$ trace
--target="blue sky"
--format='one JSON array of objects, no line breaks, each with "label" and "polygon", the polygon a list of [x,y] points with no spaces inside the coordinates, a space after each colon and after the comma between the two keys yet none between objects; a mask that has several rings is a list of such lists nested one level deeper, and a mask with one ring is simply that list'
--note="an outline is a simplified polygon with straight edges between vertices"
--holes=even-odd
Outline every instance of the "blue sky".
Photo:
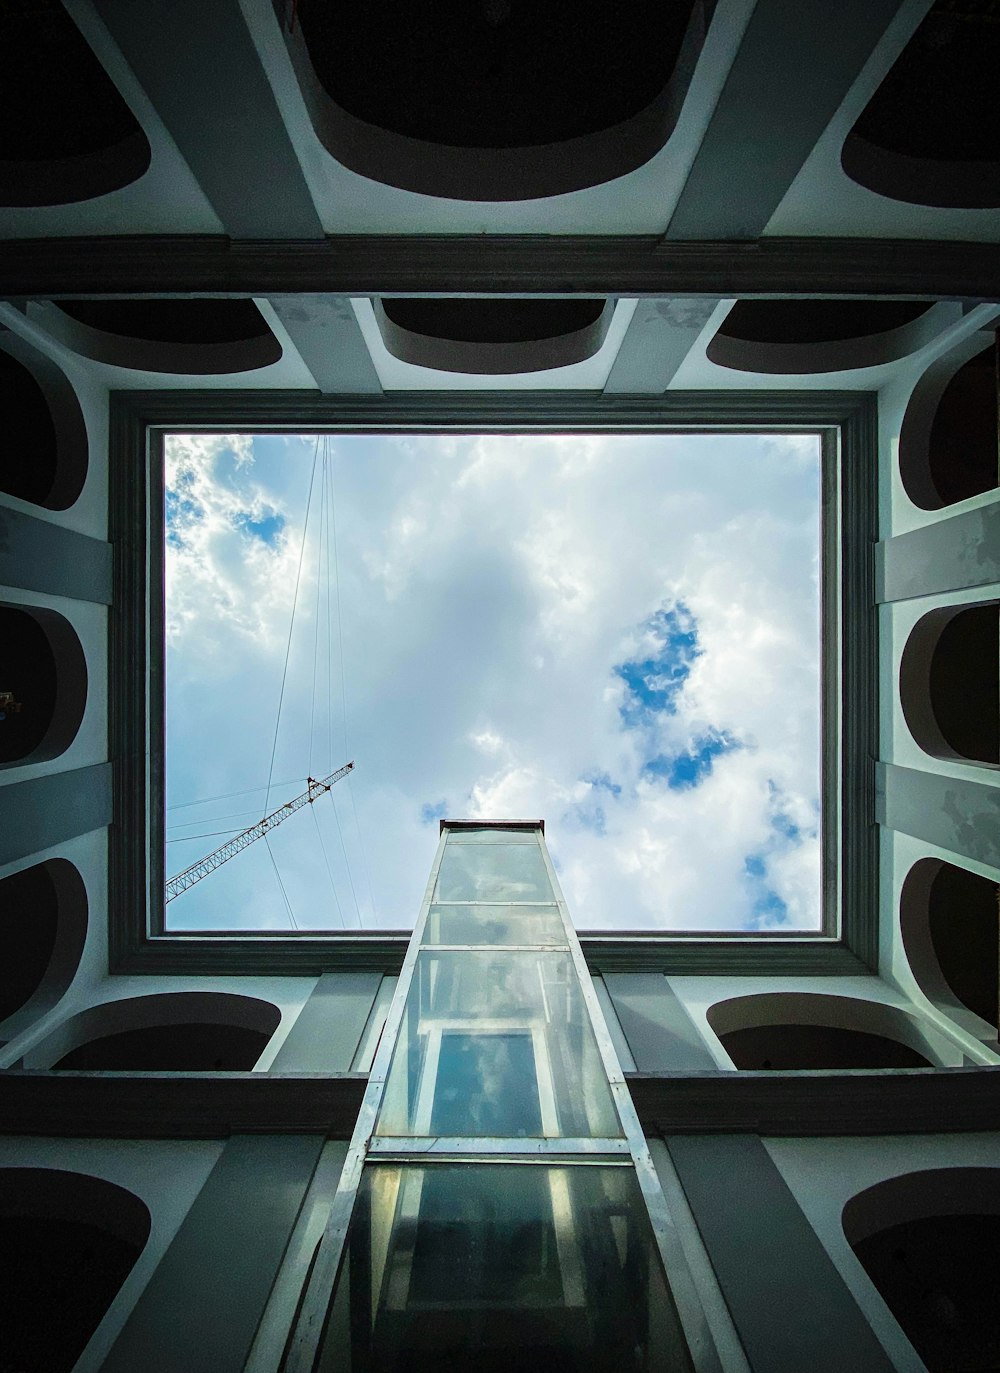
[{"label": "blue sky", "polygon": [[[168,440],[167,551],[168,872],[174,873],[303,788],[304,780],[354,758],[357,770],[320,804],[297,813],[266,844],[256,844],[170,906],[176,928],[406,928],[415,918],[435,848],[439,816],[540,816],[578,929],[817,928],[819,920],[819,444],[812,436],[341,436],[319,445],[312,436],[200,436]],[[311,511],[300,572],[303,523],[312,479]]]}]

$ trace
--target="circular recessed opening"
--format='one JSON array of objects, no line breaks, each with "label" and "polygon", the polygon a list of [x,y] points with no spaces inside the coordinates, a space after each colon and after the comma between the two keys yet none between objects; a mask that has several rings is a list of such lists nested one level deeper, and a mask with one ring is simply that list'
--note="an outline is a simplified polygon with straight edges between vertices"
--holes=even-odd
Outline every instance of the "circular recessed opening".
[{"label": "circular recessed opening", "polygon": [[423,0],[401,5],[397,0],[371,0],[366,4],[331,5],[318,0],[300,0],[298,13],[309,54],[319,80],[334,101],[357,119],[414,139],[453,146],[496,149],[546,144],[581,137],[626,121],[654,100],[670,78],[693,6],[638,0],[621,7],[585,0],[570,8],[561,0]]},{"label": "circular recessed opening", "polygon": [[46,323],[61,341],[83,355],[121,367],[162,372],[208,374],[254,370],[276,362],[283,356],[281,347],[254,301],[243,299],[205,298],[201,299],[81,300],[58,302],[58,310],[47,308]]},{"label": "circular recessed opening", "polygon": [[77,868],[65,859],[51,859],[0,879],[0,935],[4,950],[4,975],[0,989],[0,1037],[9,1041],[57,1003],[75,976],[87,935],[87,893]]},{"label": "circular recessed opening", "polygon": [[912,972],[923,993],[942,1011],[980,1039],[996,1043],[1000,997],[1000,945],[997,883],[956,865],[934,858],[918,859],[905,878],[900,897],[900,925],[904,948]]},{"label": "circular recessed opening", "polygon": [[52,611],[0,603],[0,641],[5,649],[0,682],[0,768],[57,757],[67,748],[75,736],[83,716],[87,694],[86,662],[78,636],[64,617]]},{"label": "circular recessed opening", "polygon": [[559,368],[590,358],[600,349],[609,327],[615,305],[604,299],[486,299],[464,298],[385,298],[374,303],[375,317],[386,349],[400,360],[424,367],[469,374],[512,374]]},{"label": "circular recessed opening", "polygon": [[899,466],[902,483],[910,499],[922,509],[936,510],[998,487],[998,392],[997,349],[995,343],[979,351],[955,370],[952,362],[931,368],[915,389],[903,421],[899,447]]},{"label": "circular recessed opening", "polygon": [[105,1002],[78,1013],[60,1025],[25,1057],[26,1066],[82,1071],[183,1072],[212,1071],[252,1071],[280,1022],[280,1010],[268,1001],[234,993],[157,993]]},{"label": "circular recessed opening", "polygon": [[147,170],[152,153],[144,132],[77,26],[58,0],[36,0],[29,4],[4,4],[0,9],[0,203],[10,206],[52,205],[89,199],[129,185]]},{"label": "circular recessed opening", "polygon": [[899,1068],[920,1068],[932,1066],[924,1033],[915,1018],[885,1003],[827,994],[780,992],[747,995],[716,1003],[707,1012],[707,1021],[737,1068],[747,1071],[832,1070]]},{"label": "circular recessed opening", "polygon": [[856,182],[880,194],[909,203],[940,207],[983,208],[1000,206],[1000,165],[995,77],[1000,60],[1000,25],[994,0],[936,0],[847,136],[842,153],[843,170]]},{"label": "circular recessed opening", "polygon": [[478,299],[418,299],[382,298],[382,308],[392,322],[414,333],[470,343],[520,343],[552,338],[576,332],[596,324],[605,309],[605,299],[530,300]]},{"label": "circular recessed opening", "polygon": [[843,1232],[860,1262],[930,1373],[951,1373],[955,1370],[985,1370],[997,1368],[1000,1345],[1000,1169],[952,1167],[909,1173],[883,1181],[851,1198],[843,1210]]},{"label": "circular recessed opening", "polygon": [[0,409],[5,419],[0,462],[0,491],[48,509],[63,510],[73,504],[81,492],[88,471],[88,443],[84,419],[75,392],[66,377],[53,363],[10,332],[0,342]]},{"label": "circular recessed opening", "polygon": [[834,300],[737,301],[718,331],[724,336],[757,343],[806,344],[851,340],[896,329],[915,320],[931,307],[926,301]]},{"label": "circular recessed opening", "polygon": [[0,1305],[0,1346],[3,1350],[3,1366],[19,1373],[70,1373],[140,1255],[151,1230],[151,1216],[145,1204],[131,1192],[104,1179],[63,1170],[40,1168],[0,1168],[0,1277],[5,1299]]},{"label": "circular recessed opening", "polygon": [[919,321],[932,307],[929,302],[844,299],[818,300],[749,300],[736,302],[708,346],[707,355],[711,362],[733,369],[759,373],[795,373],[826,372],[873,366],[902,357],[919,346]]},{"label": "circular recessed opening", "polygon": [[925,752],[941,758],[956,759],[997,766],[1000,762],[1000,603],[994,601],[965,606],[939,608],[924,615],[912,628],[903,651],[900,667],[900,698],[905,720],[915,741]]},{"label": "circular recessed opening", "polygon": [[707,28],[712,7],[703,0],[680,0],[668,5],[648,0],[612,7],[589,0],[570,8],[559,0],[441,0],[401,4],[396,0],[374,0],[368,5],[330,5],[318,0],[299,0],[295,22],[287,26],[286,39],[318,137],[339,162],[373,180],[430,195],[469,200],[504,201],[543,197],[591,186],[628,173],[654,156],[672,134]]}]

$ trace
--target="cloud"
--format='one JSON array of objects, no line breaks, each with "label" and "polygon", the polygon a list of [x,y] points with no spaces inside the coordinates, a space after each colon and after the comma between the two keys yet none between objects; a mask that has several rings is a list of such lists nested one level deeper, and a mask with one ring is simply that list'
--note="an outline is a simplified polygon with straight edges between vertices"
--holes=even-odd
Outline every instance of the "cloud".
[{"label": "cloud", "polygon": [[[315,440],[293,436],[246,439],[204,435],[174,440],[168,555],[169,802],[266,783],[274,754],[271,806],[300,790],[305,777],[354,757],[358,768],[327,800],[296,815],[270,841],[297,921],[318,927],[407,926],[416,915],[432,862],[441,807],[460,817],[542,817],[577,927],[725,929],[779,922],[782,928],[815,926],[818,918],[818,442],[801,436],[342,436],[330,441],[325,477],[321,452],[277,736],[275,725]],[[257,844],[170,909],[174,918],[192,924],[291,924],[266,848]],[[206,817],[205,834],[232,802],[170,815],[170,821]],[[217,839],[171,845],[180,867]]]}]

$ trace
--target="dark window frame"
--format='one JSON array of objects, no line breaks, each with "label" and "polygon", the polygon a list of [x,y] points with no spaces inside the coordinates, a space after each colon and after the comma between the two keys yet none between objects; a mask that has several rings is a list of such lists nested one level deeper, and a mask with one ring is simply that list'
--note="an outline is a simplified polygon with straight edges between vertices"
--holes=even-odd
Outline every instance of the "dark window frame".
[{"label": "dark window frame", "polygon": [[[581,941],[592,971],[653,970],[676,973],[838,975],[877,970],[878,844],[874,802],[874,760],[878,757],[877,628],[873,567],[877,528],[877,400],[870,392],[679,392],[650,397],[516,392],[335,397],[311,391],[163,391],[114,392],[110,399],[110,536],[115,548],[115,597],[110,616],[109,730],[114,772],[115,823],[110,832],[109,963],[111,972],[266,975],[364,969],[395,973],[403,960],[408,931],[345,935],[166,932],[162,919],[164,752],[162,439],[166,432],[561,432],[651,432],[683,429],[819,431],[823,436],[824,567],[840,570],[839,586],[824,578],[824,759],[838,758],[839,774],[824,768],[824,812],[839,806],[840,832],[823,844],[826,927],[821,933],[584,934]],[[840,929],[831,928],[829,891],[833,869],[839,872]],[[839,617],[829,613],[839,596]]]}]

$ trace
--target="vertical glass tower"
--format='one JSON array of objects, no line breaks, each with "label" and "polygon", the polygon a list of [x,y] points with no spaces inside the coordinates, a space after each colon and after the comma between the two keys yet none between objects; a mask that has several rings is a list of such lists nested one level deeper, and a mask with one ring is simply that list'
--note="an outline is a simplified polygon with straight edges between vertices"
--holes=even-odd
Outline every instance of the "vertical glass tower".
[{"label": "vertical glass tower", "polygon": [[700,1309],[680,1319],[664,1274],[683,1262],[653,1167],[545,846],[542,822],[443,823],[439,849],[323,1239],[306,1290],[285,1367],[293,1373],[335,1370],[474,1370],[479,1373],[516,1369],[624,1373],[709,1367],[712,1361],[690,1356],[711,1343],[701,1338]]}]

